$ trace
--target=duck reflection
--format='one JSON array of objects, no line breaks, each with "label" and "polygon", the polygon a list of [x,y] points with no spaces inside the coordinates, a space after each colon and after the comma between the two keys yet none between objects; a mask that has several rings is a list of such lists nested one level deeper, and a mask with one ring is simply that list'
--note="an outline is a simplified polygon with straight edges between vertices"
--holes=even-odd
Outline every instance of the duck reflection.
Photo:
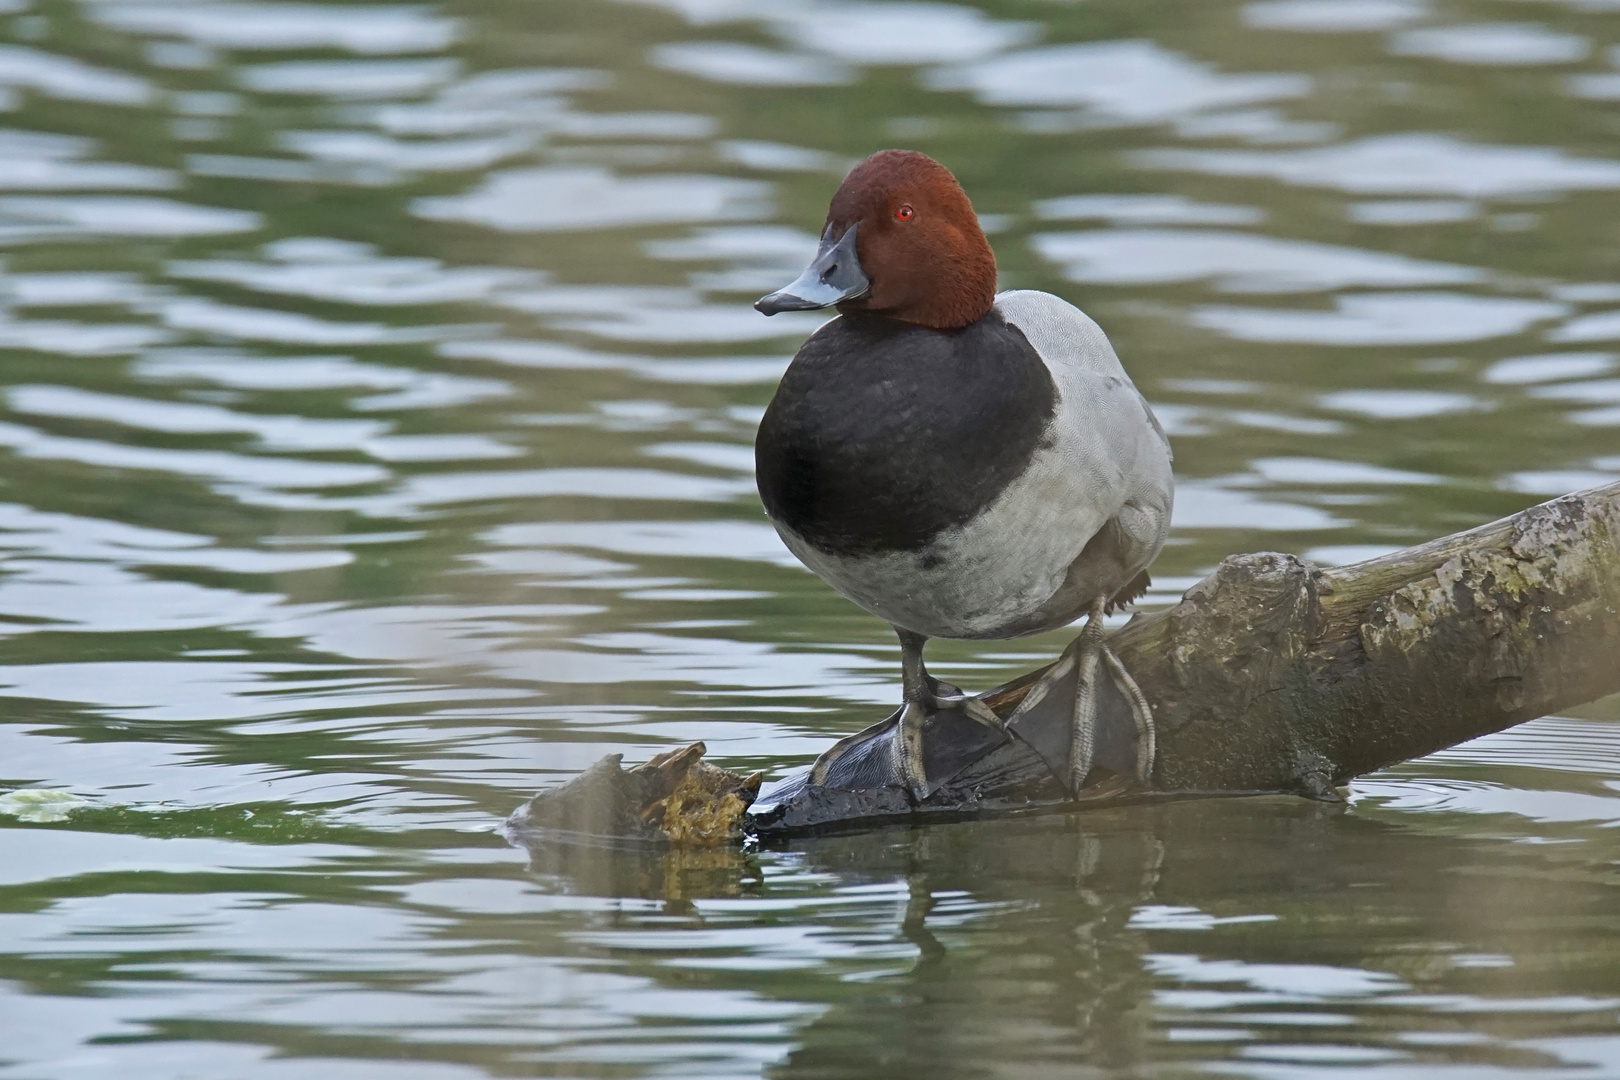
[{"label": "duck reflection", "polygon": [[983,822],[907,834],[825,838],[797,844],[813,869],[856,879],[888,873],[902,875],[909,893],[898,931],[918,951],[910,968],[894,976],[830,989],[831,1007],[802,1033],[802,1042],[772,1074],[779,1077],[992,1075],[1010,1068],[1030,1050],[1029,1065],[1051,1068],[1055,1057],[1078,1063],[1125,1066],[1137,1058],[1150,980],[1141,961],[1147,942],[1130,924],[1134,911],[1153,900],[1166,856],[1158,815],[1137,809],[1024,822]]}]

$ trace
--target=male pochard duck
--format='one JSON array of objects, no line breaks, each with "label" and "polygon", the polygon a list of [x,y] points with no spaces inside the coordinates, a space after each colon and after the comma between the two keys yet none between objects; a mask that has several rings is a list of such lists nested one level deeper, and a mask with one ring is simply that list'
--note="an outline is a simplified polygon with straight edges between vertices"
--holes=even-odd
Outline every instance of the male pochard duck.
[{"label": "male pochard duck", "polygon": [[[1102,639],[1102,616],[1146,591],[1149,565],[1168,535],[1173,495],[1170,443],[1100,328],[1081,311],[1054,295],[1029,289],[996,293],[996,260],[966,194],[948,169],[922,153],[886,149],[855,166],[833,196],[817,256],[797,280],[754,305],[765,314],[836,306],[840,316],[813,333],[796,354],[761,422],[756,443],[757,484],[768,516],[792,553],[845,597],[892,624],[902,647],[903,705],[894,719],[897,738],[881,782],[902,785],[920,803],[943,780],[925,771],[924,723],[951,707],[1000,732],[1016,730],[1017,711],[1004,723],[986,705],[927,675],[922,653],[928,638],[1007,639],[1057,628],[1088,614],[1087,626],[1058,664],[1024,699],[1031,706],[1075,670],[1073,729],[1060,779],[1077,793],[1092,763],[1099,668],[1104,665],[1133,710],[1151,770],[1152,724],[1150,706]],[[825,778],[847,739],[819,759],[810,780]]]}]

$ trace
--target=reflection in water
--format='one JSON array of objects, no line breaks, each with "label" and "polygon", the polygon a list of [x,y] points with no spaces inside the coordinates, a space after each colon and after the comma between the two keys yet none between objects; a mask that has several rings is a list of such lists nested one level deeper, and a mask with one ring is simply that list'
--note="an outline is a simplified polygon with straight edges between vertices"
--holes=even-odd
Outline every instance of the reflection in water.
[{"label": "reflection in water", "polygon": [[[1545,1036],[1570,1024],[1601,1032],[1620,1003],[1607,944],[1580,959],[1584,991],[1567,996],[1518,997],[1492,989],[1513,981],[1521,958],[1561,938],[1561,926],[1604,895],[1596,878],[1528,898],[1506,882],[1485,885],[1477,872],[1491,840],[1408,833],[1397,825],[1295,800],[1267,799],[1107,811],[1074,818],[958,825],[921,832],[884,832],[799,842],[788,852],[686,854],[541,844],[530,850],[531,870],[546,887],[571,896],[641,897],[664,902],[619,929],[578,932],[572,939],[668,986],[728,978],[815,1008],[804,1015],[773,1077],[938,1076],[1083,1067],[1128,1071],[1147,1061],[1212,1064],[1256,1076],[1243,1062],[1400,1062],[1405,1076],[1488,1068],[1579,1066],[1592,1059]],[[1598,820],[1527,794],[1523,809],[1540,822]],[[1392,782],[1386,808],[1457,810]],[[815,916],[791,930],[777,914],[791,909]],[[1548,857],[1521,847],[1515,874]],[[1345,936],[1327,930],[1341,921],[1356,928]],[[1383,785],[1372,784],[1360,796],[1379,799]]]},{"label": "reflection in water", "polygon": [[1487,277],[1483,271],[1469,267],[1428,262],[1355,249],[1216,230],[1116,229],[1076,233],[1045,233],[1031,237],[1036,251],[1064,267],[1064,278],[1080,283],[1151,284],[1212,279],[1221,291],[1276,293],[1325,291],[1354,286],[1419,286],[1477,282]]},{"label": "reflection in water", "polygon": [[1259,342],[1292,342],[1321,345],[1423,345],[1460,343],[1519,334],[1531,326],[1566,313],[1569,307],[1556,302],[1525,299],[1490,298],[1454,293],[1364,293],[1338,297],[1334,311],[1302,309],[1270,309],[1205,304],[1192,312],[1194,323],[1240,340]]},{"label": "reflection in water", "polygon": [[1565,64],[1585,59],[1590,50],[1590,41],[1581,35],[1560,33],[1539,24],[1497,22],[1402,31],[1392,39],[1391,51],[1398,54],[1430,57],[1456,63],[1507,66],[1525,66]]},{"label": "reflection in water", "polygon": [[[0,948],[0,1080],[205,1077],[1097,1075],[1611,1075],[1618,1065],[1612,886],[1620,770],[1611,720],[1548,719],[1363,780],[1348,812],[1285,800],[1237,801],[817,839],[789,849],[706,854],[508,847],[493,830],[518,801],[614,752],[632,761],[698,738],[723,765],[781,775],[888,710],[895,656],[886,631],[807,576],[761,517],[751,478],[753,430],[790,355],[823,315],[761,317],[748,305],[804,264],[841,171],[880,145],[915,145],[956,168],[992,233],[1005,284],[1058,291],[1102,322],[1175,441],[1180,484],[1173,535],[1146,606],[1168,604],[1231,551],[1277,549],[1351,563],[1620,475],[1619,317],[1607,233],[1620,172],[1610,141],[1620,23],[1607,4],[1492,5],[1482,0],[1238,0],[1019,6],[891,0],[578,0],[360,4],[273,0],[0,0]],[[1067,642],[1060,634],[1009,643],[936,643],[944,675],[977,688],[1049,659]]]},{"label": "reflection in water", "polygon": [[1145,39],[1046,47],[1015,53],[960,68],[942,69],[932,74],[929,84],[938,89],[969,89],[985,104],[1050,107],[1069,106],[1084,109],[1075,120],[1098,125],[1133,125],[1159,123],[1193,113],[1305,96],[1312,81],[1302,74],[1227,75]]},{"label": "reflection in water", "polygon": [[1263,177],[1298,186],[1328,188],[1356,194],[1455,196],[1477,198],[1524,198],[1559,192],[1620,189],[1620,162],[1572,156],[1550,147],[1483,146],[1448,135],[1414,133],[1375,136],[1330,147],[1271,151],[1239,150],[1152,150],[1139,152],[1134,158],[1147,168],[1192,171],[1219,176]]}]

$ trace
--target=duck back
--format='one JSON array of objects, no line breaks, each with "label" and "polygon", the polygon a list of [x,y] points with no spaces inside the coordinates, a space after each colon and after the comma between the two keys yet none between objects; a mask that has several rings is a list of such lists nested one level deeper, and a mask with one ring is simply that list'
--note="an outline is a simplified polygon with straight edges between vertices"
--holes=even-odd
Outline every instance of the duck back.
[{"label": "duck back", "polygon": [[769,517],[817,549],[836,556],[922,550],[943,531],[969,522],[1025,471],[1048,436],[1059,396],[1047,366],[1022,331],[994,311],[966,328],[942,331],[877,316],[854,315],[837,318],[812,335],[794,358],[762,420],[756,443],[756,478]]}]

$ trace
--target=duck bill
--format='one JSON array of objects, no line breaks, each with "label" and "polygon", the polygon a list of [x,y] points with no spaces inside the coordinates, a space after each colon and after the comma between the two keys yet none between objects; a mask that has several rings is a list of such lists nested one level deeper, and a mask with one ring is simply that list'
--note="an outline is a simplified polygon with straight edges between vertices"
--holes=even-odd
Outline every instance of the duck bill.
[{"label": "duck bill", "polygon": [[824,308],[864,295],[870,288],[870,281],[861,266],[856,251],[857,223],[850,225],[840,239],[833,240],[831,224],[825,231],[816,257],[797,279],[785,287],[758,300],[754,305],[757,310],[768,316],[785,311],[800,311]]}]

